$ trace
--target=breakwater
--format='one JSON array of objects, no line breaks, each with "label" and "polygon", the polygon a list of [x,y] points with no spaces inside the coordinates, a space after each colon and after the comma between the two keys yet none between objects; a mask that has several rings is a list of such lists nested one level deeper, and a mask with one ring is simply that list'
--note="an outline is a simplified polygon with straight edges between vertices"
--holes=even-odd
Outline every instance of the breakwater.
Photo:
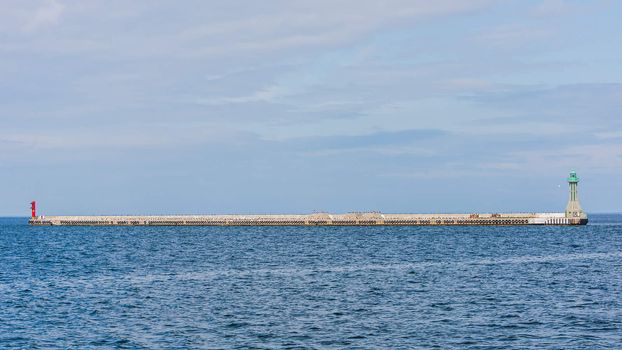
[{"label": "breakwater", "polygon": [[567,217],[565,213],[522,213],[500,214],[387,214],[372,212],[370,213],[358,213],[336,214],[323,213],[282,215],[194,215],[172,216],[37,216],[30,219],[29,224],[37,226],[426,226],[449,225],[583,225],[587,223],[587,218]]},{"label": "breakwater", "polygon": [[29,223],[34,226],[395,226],[482,225],[512,226],[517,225],[586,225],[589,219],[579,204],[577,187],[579,180],[575,171],[571,171],[567,180],[569,184],[569,199],[564,213],[503,213],[481,214],[477,213],[467,214],[385,214],[378,212],[358,212],[342,214],[319,213],[305,214],[225,215],[193,215],[171,216],[36,216],[36,201],[31,202],[31,218]]}]

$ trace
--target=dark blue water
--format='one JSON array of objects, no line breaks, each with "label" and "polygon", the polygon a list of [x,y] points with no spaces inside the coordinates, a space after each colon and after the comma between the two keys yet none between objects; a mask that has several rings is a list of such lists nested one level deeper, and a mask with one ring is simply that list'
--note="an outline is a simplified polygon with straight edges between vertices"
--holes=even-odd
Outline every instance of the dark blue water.
[{"label": "dark blue water", "polygon": [[118,227],[96,228],[62,227],[28,227],[25,219],[0,219],[0,348],[319,348],[368,348],[589,349],[622,347],[622,215],[592,215],[588,227],[385,227],[285,228],[255,227],[220,228],[214,227]]}]

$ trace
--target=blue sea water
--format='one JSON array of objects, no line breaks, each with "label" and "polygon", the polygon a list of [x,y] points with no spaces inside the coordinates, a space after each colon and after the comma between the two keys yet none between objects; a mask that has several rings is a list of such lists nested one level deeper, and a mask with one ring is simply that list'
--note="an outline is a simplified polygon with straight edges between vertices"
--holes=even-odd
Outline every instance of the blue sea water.
[{"label": "blue sea water", "polygon": [[174,348],[239,349],[296,348],[420,349],[575,349],[622,348],[622,215],[592,215],[590,225],[583,227],[315,227],[28,227],[24,218],[0,218],[0,349],[60,348],[170,349]]}]

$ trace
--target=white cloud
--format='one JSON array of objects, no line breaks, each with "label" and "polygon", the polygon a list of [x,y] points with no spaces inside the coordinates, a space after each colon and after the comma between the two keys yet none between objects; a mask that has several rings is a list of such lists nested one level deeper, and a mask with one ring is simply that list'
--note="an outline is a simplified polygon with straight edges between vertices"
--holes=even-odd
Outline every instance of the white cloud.
[{"label": "white cloud", "polygon": [[299,153],[304,156],[317,157],[336,156],[365,155],[397,156],[433,157],[439,154],[439,150],[431,147],[428,148],[416,146],[409,145],[405,146],[366,146],[346,148],[326,149],[308,151]]},{"label": "white cloud", "polygon": [[582,1],[558,0],[543,0],[533,8],[533,14],[537,16],[548,17],[578,14],[583,16],[588,11],[605,7],[615,2],[616,1],[604,0]]},{"label": "white cloud", "polygon": [[522,164],[522,169],[529,169],[533,172],[547,173],[554,169],[564,168],[569,169],[573,168],[588,169],[593,173],[604,172],[604,173],[616,171],[622,168],[622,144],[583,144],[566,146],[553,149],[524,151],[515,152],[507,156],[515,158],[517,162]]},{"label": "white cloud", "polygon": [[534,13],[541,16],[558,15],[568,12],[570,6],[567,1],[563,0],[544,0],[534,8]]},{"label": "white cloud", "polygon": [[415,20],[426,17],[445,15],[477,9],[492,3],[486,0],[463,2],[449,1],[445,0],[432,2],[426,1],[407,1],[397,0],[382,2],[360,1],[339,1],[292,2],[274,8],[269,15],[262,15],[246,18],[195,25],[181,30],[173,40],[187,44],[181,46],[188,47],[187,43],[202,43],[194,49],[185,53],[193,57],[202,57],[233,54],[245,52],[271,52],[291,48],[321,46],[343,44],[388,24],[408,20]]},{"label": "white cloud", "polygon": [[[331,1],[241,2],[234,7],[225,3],[202,1],[181,4],[173,2],[124,2],[100,0],[72,3],[71,14],[61,0],[46,0],[34,9],[16,1],[6,6],[10,15],[0,13],[0,23],[19,18],[22,30],[34,32],[60,23],[60,19],[66,15],[68,24],[60,29],[84,27],[89,29],[82,31],[69,31],[70,36],[46,38],[33,38],[20,49],[31,52],[57,50],[50,42],[82,42],[99,41],[97,46],[107,47],[109,52],[117,57],[151,57],[210,58],[243,54],[247,55],[277,52],[288,49],[334,46],[351,42],[377,29],[399,23],[414,23],[420,19],[457,13],[481,8],[493,2],[488,0],[460,1],[439,0],[434,2],[419,0],[393,0],[381,2],[362,0]],[[22,38],[9,38],[2,46],[18,48]],[[7,29],[17,24],[7,25],[0,24],[0,29]],[[68,46],[66,51],[73,54],[73,46]],[[193,13],[183,12],[183,8],[191,8]],[[243,6],[247,11],[238,11]]]},{"label": "white cloud", "polygon": [[553,30],[548,28],[542,27],[526,26],[520,25],[522,26],[501,26],[496,28],[488,29],[479,35],[476,39],[479,43],[488,46],[505,49],[523,48],[527,44],[532,45],[535,43],[547,41],[555,34]]},{"label": "white cloud", "polygon": [[57,0],[46,0],[42,5],[35,9],[31,16],[27,20],[23,28],[26,31],[35,31],[41,28],[56,24],[58,23],[65,9],[65,6]]},{"label": "white cloud", "polygon": [[595,133],[595,136],[600,139],[615,139],[622,138],[622,131],[607,131],[603,132],[599,132]]},{"label": "white cloud", "polygon": [[261,89],[249,95],[243,96],[220,97],[197,98],[192,101],[201,105],[212,106],[247,103],[258,102],[273,102],[276,98],[287,96],[289,92],[283,86],[269,86]]}]

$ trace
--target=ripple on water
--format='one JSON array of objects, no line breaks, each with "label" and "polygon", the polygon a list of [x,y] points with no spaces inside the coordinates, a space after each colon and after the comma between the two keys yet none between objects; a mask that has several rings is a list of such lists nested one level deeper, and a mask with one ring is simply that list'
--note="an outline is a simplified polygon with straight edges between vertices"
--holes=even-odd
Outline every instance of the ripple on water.
[{"label": "ripple on water", "polygon": [[146,228],[27,227],[22,219],[0,219],[0,348],[427,348],[558,348],[571,349],[616,348],[622,340],[622,216],[615,216],[585,227],[398,227],[274,228],[266,227],[212,228],[208,227]]}]

